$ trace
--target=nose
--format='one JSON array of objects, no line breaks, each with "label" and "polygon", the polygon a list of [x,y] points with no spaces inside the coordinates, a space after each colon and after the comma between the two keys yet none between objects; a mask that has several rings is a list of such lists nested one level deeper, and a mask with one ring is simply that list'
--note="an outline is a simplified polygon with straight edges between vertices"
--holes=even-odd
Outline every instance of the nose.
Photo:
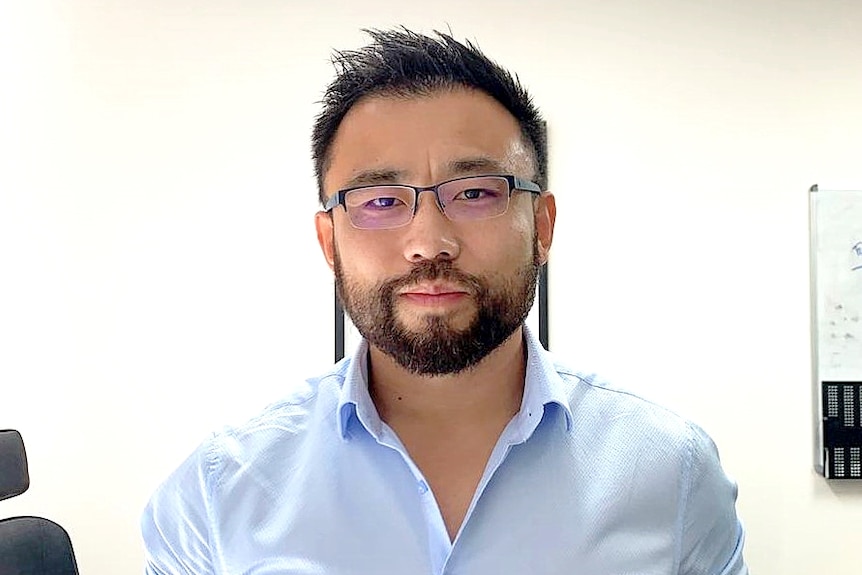
[{"label": "nose", "polygon": [[412,221],[408,224],[404,244],[404,257],[413,264],[423,260],[443,259],[452,260],[456,259],[460,253],[460,240],[457,234],[457,230],[453,223],[442,211],[433,192],[419,194],[416,211]]}]

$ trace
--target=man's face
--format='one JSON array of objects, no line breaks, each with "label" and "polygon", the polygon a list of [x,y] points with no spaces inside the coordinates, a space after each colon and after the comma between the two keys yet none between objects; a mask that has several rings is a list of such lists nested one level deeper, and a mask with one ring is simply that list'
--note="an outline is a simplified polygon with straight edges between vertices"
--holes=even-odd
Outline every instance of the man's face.
[{"label": "man's face", "polygon": [[[532,305],[538,268],[545,260],[552,233],[554,215],[553,196],[545,195],[533,203],[530,194],[515,192],[506,214],[485,220],[451,222],[437,207],[432,193],[421,193],[415,219],[403,227],[384,230],[362,230],[352,227],[342,207],[336,207],[330,216],[320,212],[316,219],[319,241],[334,272],[344,306],[360,333],[372,344],[411,372],[426,375],[454,374],[478,363],[519,328]],[[532,156],[523,142],[518,122],[497,102],[481,92],[457,89],[411,98],[381,96],[366,98],[355,105],[342,122],[331,149],[331,160],[323,182],[328,196],[343,188],[366,184],[406,184],[426,186],[466,175],[510,174],[532,179],[534,170]]]}]

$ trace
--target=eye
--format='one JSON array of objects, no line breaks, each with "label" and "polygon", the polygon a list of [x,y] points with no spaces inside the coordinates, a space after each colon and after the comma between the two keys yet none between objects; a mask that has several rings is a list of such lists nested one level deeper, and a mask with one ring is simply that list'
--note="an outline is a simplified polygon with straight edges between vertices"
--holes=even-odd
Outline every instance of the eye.
[{"label": "eye", "polygon": [[473,201],[485,199],[491,199],[495,198],[499,195],[497,191],[486,188],[470,188],[460,192],[454,199],[457,200],[462,200]]},{"label": "eye", "polygon": [[398,198],[394,197],[384,197],[386,196],[372,199],[365,203],[362,207],[369,209],[387,209],[397,207],[400,205],[404,205],[404,202]]}]

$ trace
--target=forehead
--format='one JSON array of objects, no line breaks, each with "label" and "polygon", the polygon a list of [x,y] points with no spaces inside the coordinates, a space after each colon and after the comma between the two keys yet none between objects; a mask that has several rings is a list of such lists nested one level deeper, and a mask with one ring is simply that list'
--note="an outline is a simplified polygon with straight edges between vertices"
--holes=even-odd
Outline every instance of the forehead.
[{"label": "forehead", "polygon": [[517,120],[497,101],[483,92],[464,88],[452,88],[421,96],[379,95],[366,97],[353,106],[342,121],[331,146],[329,166],[324,177],[324,188],[328,196],[338,189],[371,182],[360,181],[370,173],[380,184],[384,181],[425,185],[460,175],[498,171],[529,177],[533,176],[533,156],[523,137]]}]

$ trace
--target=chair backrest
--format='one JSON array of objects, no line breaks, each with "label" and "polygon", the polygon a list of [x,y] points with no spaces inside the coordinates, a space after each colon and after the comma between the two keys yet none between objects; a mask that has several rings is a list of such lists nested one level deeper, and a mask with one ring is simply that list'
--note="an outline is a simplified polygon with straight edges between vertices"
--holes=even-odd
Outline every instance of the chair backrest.
[{"label": "chair backrest", "polygon": [[[0,575],[79,575],[70,538],[67,532],[59,525],[47,519],[29,516],[0,519]],[[10,498],[25,492],[29,486],[29,474],[25,449],[20,433],[15,430],[0,430],[0,500]]]},{"label": "chair backrest", "polygon": [[47,519],[27,516],[0,520],[0,575],[79,575],[70,538],[67,532],[59,525]]},{"label": "chair backrest", "polygon": [[18,430],[0,430],[0,501],[23,493],[29,488],[29,478],[26,454],[22,438]]}]

